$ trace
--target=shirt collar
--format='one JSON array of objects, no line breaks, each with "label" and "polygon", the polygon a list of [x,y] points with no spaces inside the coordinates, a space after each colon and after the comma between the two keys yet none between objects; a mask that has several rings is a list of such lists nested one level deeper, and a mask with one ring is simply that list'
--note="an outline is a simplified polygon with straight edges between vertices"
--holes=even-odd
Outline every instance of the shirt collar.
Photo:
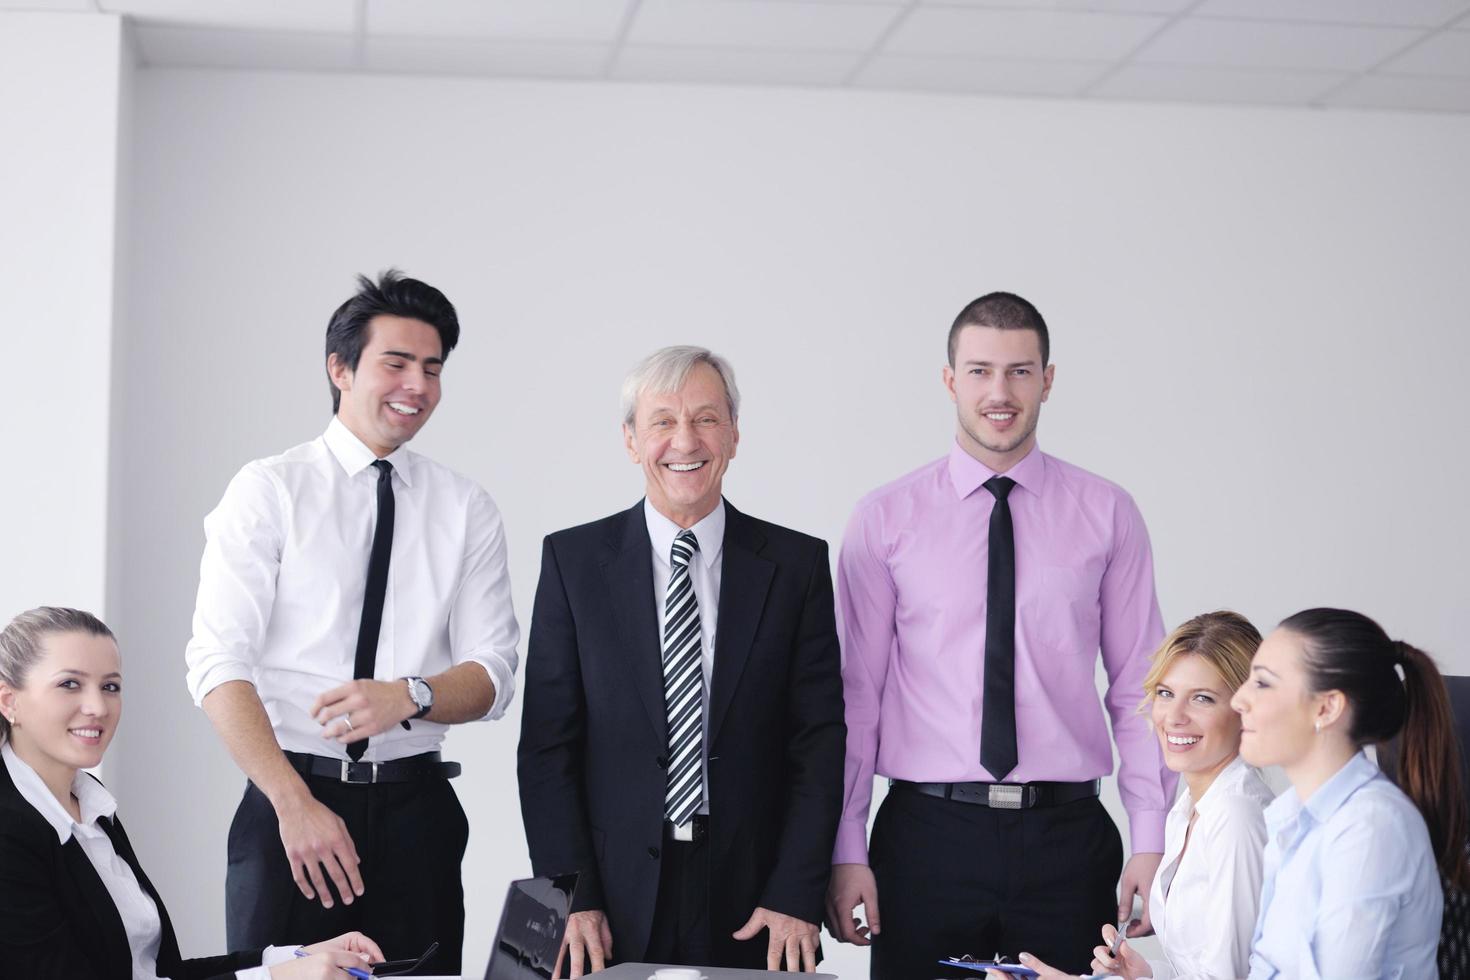
[{"label": "shirt collar", "polygon": [[[722,551],[726,522],[726,508],[722,498],[713,511],[690,528],[699,544],[698,558],[708,569],[718,560]],[[674,541],[681,528],[660,512],[645,498],[644,511],[652,548],[654,555],[665,564],[670,564],[670,555]]]},{"label": "shirt collar", "polygon": [[1315,824],[1323,824],[1335,814],[1357,790],[1381,774],[1378,769],[1363,752],[1359,751],[1342,768],[1315,791],[1304,803],[1294,791],[1283,792],[1266,810],[1267,824],[1273,835],[1304,810]]},{"label": "shirt collar", "polygon": [[[1252,771],[1245,761],[1237,754],[1225,768],[1216,777],[1198,801],[1194,801],[1193,806],[1201,815],[1209,812],[1227,796],[1238,790]],[[1189,793],[1186,784],[1185,793]]]},{"label": "shirt collar", "polygon": [[[326,446],[349,477],[354,477],[369,467],[378,457],[334,415],[323,436]],[[400,446],[386,458],[406,487],[412,487],[412,453],[404,446]]]},{"label": "shirt collar", "polygon": [[[956,438],[949,455],[948,464],[949,474],[958,498],[965,499],[998,474],[965,451]],[[1045,458],[1038,445],[1033,445],[1032,450],[1020,461],[1004,474],[1019,486],[1039,496],[1045,488]]]},{"label": "shirt collar", "polygon": [[99,818],[114,816],[117,802],[100,783],[83,772],[78,771],[72,783],[71,792],[77,798],[81,813],[81,821],[75,821],[34,770],[15,754],[7,741],[0,749],[0,754],[19,793],[51,826],[58,835],[59,843],[64,844],[73,836],[75,826],[94,826]]}]

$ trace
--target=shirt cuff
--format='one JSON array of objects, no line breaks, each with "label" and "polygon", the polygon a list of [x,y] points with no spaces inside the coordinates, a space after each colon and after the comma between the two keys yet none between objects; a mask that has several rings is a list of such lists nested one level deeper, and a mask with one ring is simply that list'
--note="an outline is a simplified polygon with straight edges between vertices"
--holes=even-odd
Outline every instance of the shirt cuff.
[{"label": "shirt cuff", "polygon": [[481,720],[487,721],[496,720],[504,715],[515,693],[515,681],[513,668],[506,664],[502,658],[492,653],[488,655],[477,655],[469,657],[465,662],[473,662],[483,666],[494,686],[495,696],[490,711]]},{"label": "shirt cuff", "polygon": [[1140,810],[1128,812],[1131,848],[1130,854],[1149,853],[1163,854],[1164,849],[1164,828],[1167,812],[1162,810]]},{"label": "shirt cuff", "polygon": [[197,677],[192,670],[187,681],[196,706],[201,706],[206,696],[219,686],[232,681],[244,681],[254,686],[255,682],[253,669],[246,663],[235,661],[227,661],[201,669]]},{"label": "shirt cuff", "polygon": [[296,946],[279,947],[273,946],[267,946],[262,952],[262,966],[266,968],[290,961],[295,958],[295,951],[302,947]]},{"label": "shirt cuff", "polygon": [[869,864],[866,821],[843,819],[839,825],[832,860],[832,864],[856,864],[865,865]]},{"label": "shirt cuff", "polygon": [[237,980],[271,980],[270,971],[268,966],[260,966],[237,971],[234,975]]}]

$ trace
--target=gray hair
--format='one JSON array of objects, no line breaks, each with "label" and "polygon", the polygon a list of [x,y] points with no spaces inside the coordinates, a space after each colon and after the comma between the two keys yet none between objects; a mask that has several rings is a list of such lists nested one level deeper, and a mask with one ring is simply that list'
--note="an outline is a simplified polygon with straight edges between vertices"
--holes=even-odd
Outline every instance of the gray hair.
[{"label": "gray hair", "polygon": [[715,370],[722,380],[732,422],[738,418],[740,398],[733,367],[725,358],[703,347],[683,345],[661,348],[638,363],[625,378],[621,391],[621,403],[624,424],[633,427],[639,397],[645,393],[668,394],[682,387],[691,372],[698,364],[707,364]]},{"label": "gray hair", "polygon": [[[49,635],[74,632],[116,639],[110,629],[91,613],[71,608],[42,606],[19,614],[0,632],[0,681],[17,690],[24,688],[24,678],[41,658],[41,642]],[[0,715],[0,743],[8,742],[10,735],[10,723]]]}]

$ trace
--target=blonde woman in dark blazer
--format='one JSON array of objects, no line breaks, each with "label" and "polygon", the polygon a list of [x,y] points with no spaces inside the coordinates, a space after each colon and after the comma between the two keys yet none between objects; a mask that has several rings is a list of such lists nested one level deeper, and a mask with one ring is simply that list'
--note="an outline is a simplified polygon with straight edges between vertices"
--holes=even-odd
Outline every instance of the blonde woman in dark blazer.
[{"label": "blonde woman in dark blazer", "polygon": [[96,618],[78,610],[44,607],[18,615],[0,634],[0,976],[64,980],[200,980],[230,977],[246,980],[345,980],[349,966],[361,969],[384,958],[374,942],[355,932],[308,948],[270,947],[196,959],[183,959],[164,904],[146,876],[115,812],[117,803],[99,781],[81,770],[98,765],[119,724],[122,706],[122,674],[117,646],[110,630]]}]

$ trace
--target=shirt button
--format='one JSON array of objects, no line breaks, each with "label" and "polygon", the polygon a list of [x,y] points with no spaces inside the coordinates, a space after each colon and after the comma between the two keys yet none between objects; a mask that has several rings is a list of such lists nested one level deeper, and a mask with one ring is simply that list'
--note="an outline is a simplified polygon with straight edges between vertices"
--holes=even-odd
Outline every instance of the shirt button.
[{"label": "shirt button", "polygon": [[647,850],[650,858],[658,859],[660,855],[660,851],[659,848],[650,846]]}]

